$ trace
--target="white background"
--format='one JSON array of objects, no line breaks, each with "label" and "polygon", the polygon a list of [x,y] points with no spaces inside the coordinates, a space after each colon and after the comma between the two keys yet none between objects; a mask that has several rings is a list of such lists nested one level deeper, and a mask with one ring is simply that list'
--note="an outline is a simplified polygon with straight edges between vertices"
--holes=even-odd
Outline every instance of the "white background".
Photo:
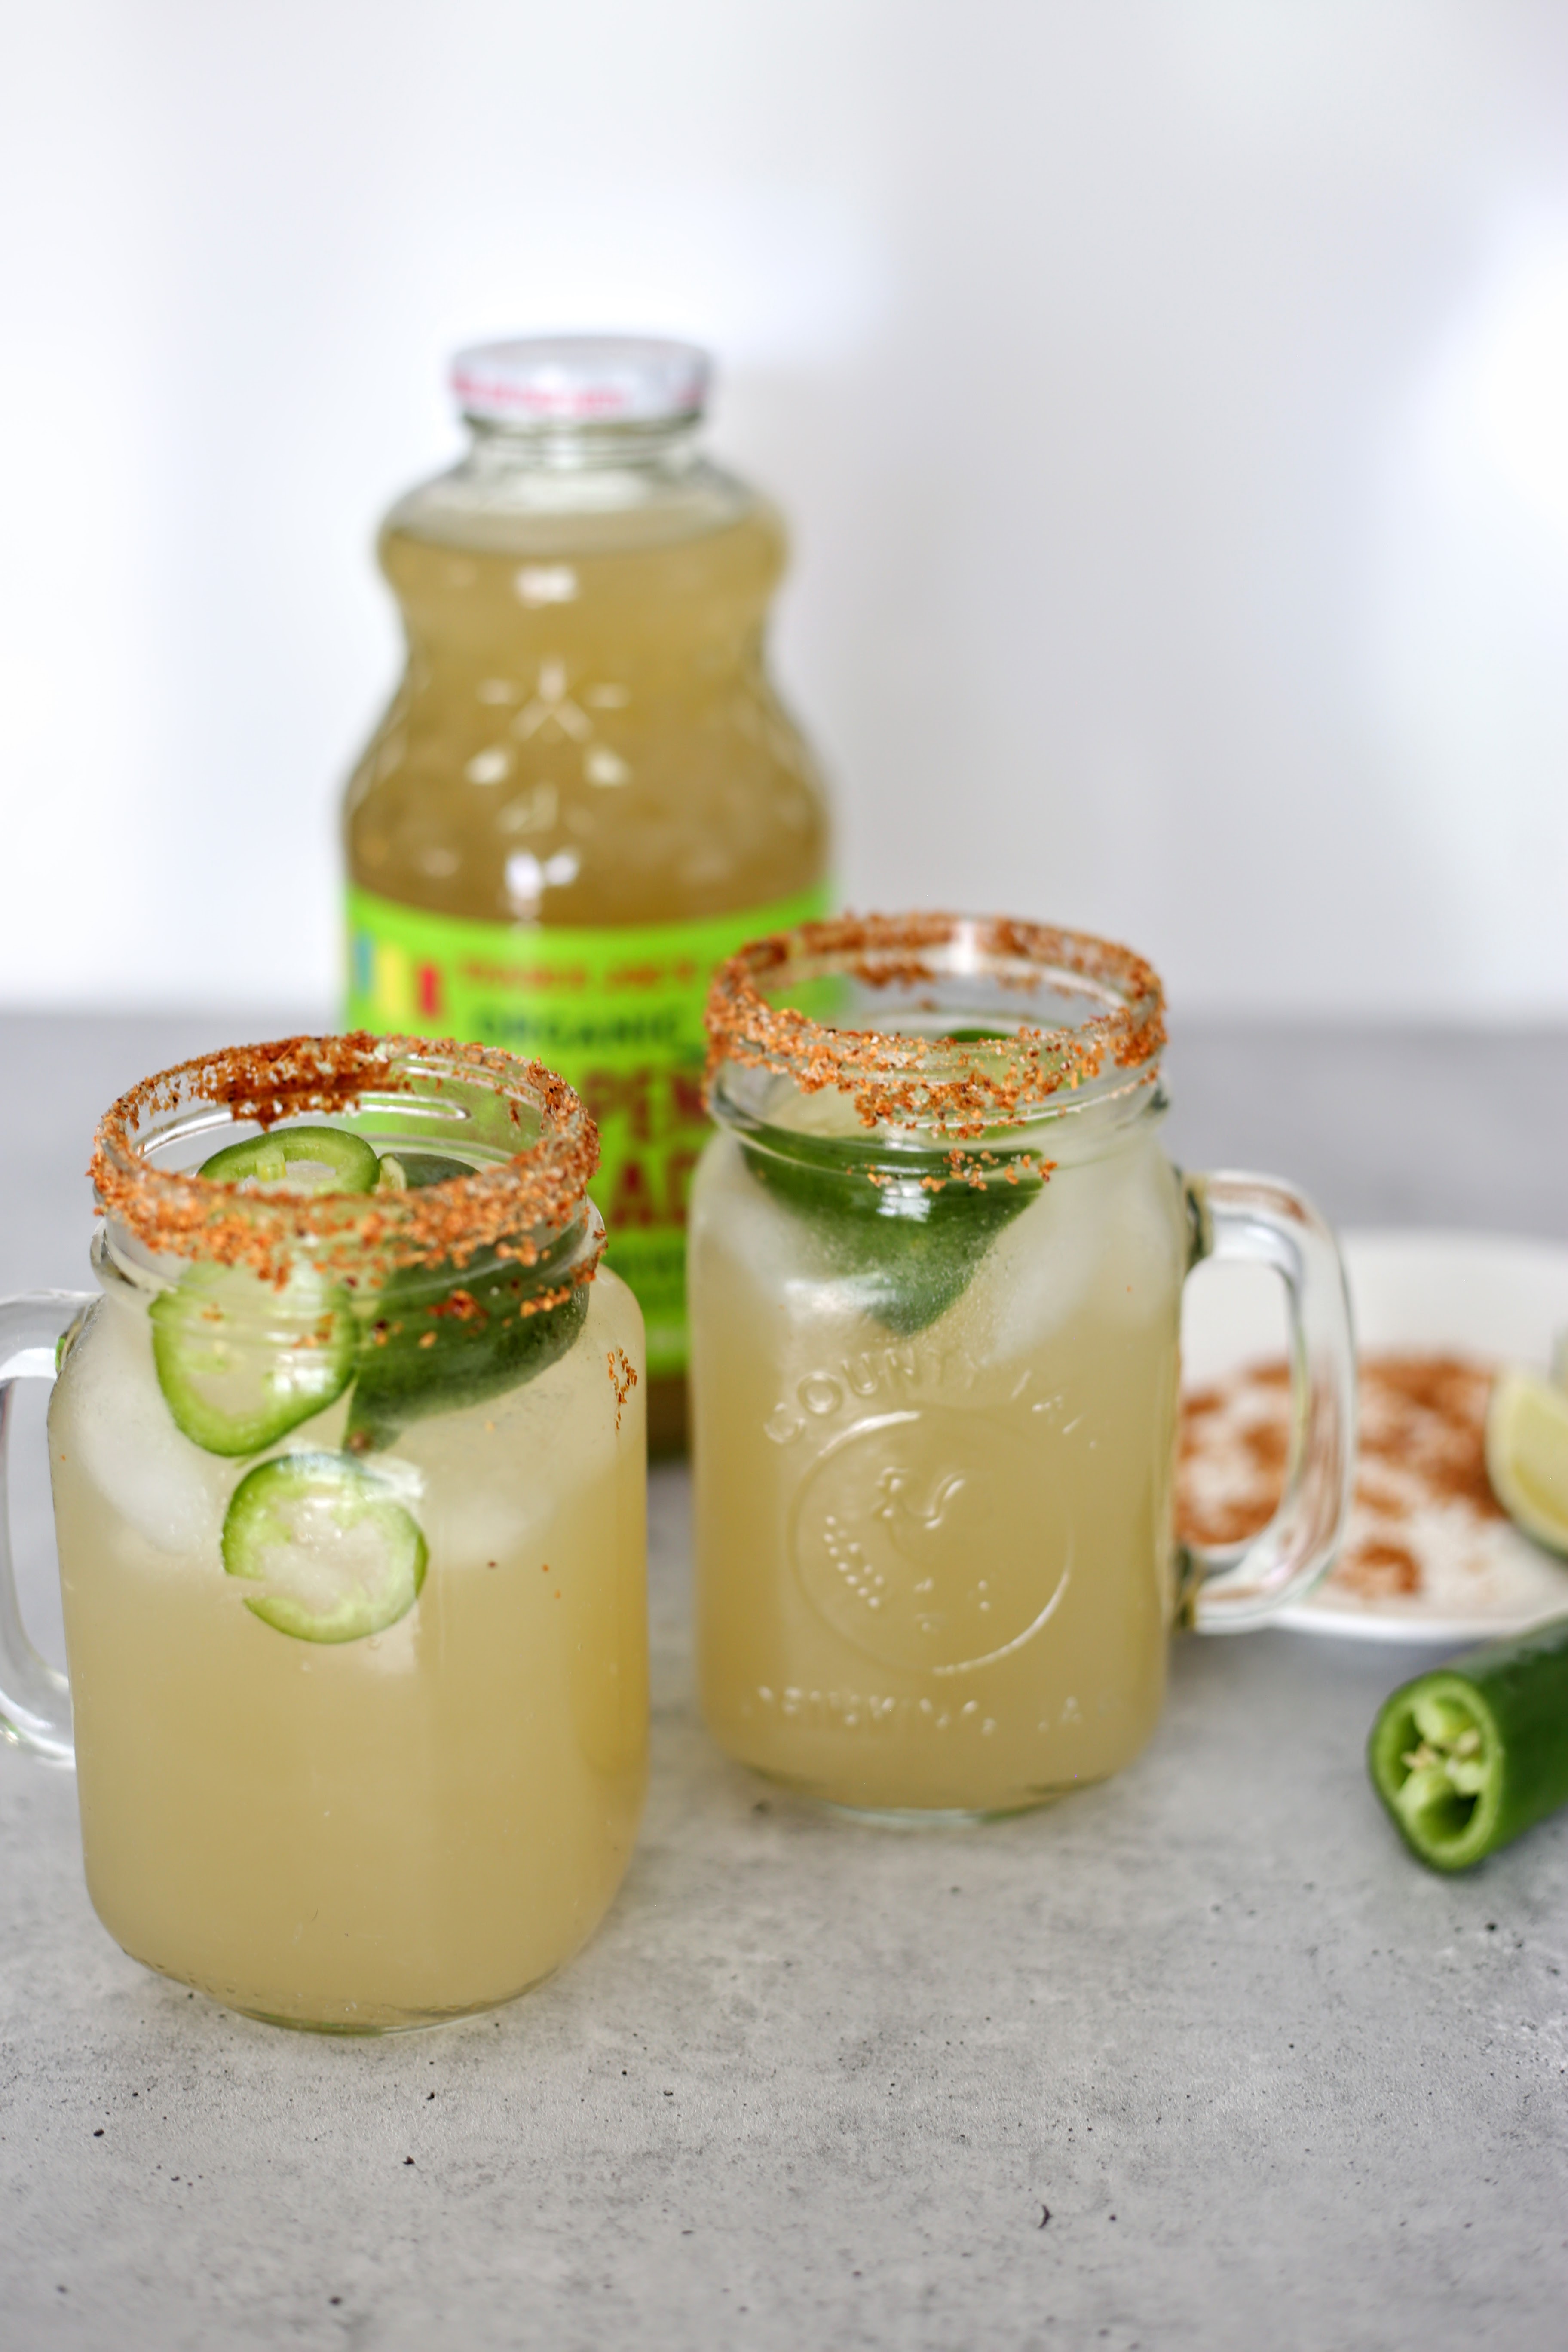
[{"label": "white background", "polygon": [[1501,0],[7,0],[0,98],[0,788],[5,835],[0,998],[42,1004],[331,1003],[336,991],[337,792],[396,665],[395,617],[368,555],[378,511],[457,449],[442,362],[458,341],[507,331],[621,324],[694,334],[721,358],[717,449],[776,491],[795,520],[797,559],[776,632],[779,669],[837,779],[845,894],[858,905],[934,902],[1048,916],[1130,937],[1163,966],[1179,1009],[1568,1016],[1568,5]]}]

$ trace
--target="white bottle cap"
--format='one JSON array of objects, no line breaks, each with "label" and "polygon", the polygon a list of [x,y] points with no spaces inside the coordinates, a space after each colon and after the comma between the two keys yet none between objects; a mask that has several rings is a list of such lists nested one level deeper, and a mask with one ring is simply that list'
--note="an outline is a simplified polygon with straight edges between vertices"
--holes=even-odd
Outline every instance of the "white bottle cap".
[{"label": "white bottle cap", "polygon": [[702,414],[710,373],[708,355],[696,346],[660,339],[609,335],[563,335],[528,338],[474,346],[455,354],[450,381],[464,414],[487,422],[523,424],[556,421],[620,423],[669,421]]}]

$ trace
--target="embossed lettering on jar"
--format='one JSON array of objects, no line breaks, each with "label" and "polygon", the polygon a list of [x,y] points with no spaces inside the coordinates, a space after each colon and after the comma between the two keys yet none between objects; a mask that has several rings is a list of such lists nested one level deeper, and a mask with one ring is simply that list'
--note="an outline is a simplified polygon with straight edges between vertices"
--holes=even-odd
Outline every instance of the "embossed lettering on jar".
[{"label": "embossed lettering on jar", "polygon": [[708,1724],[725,1748],[758,1769],[846,1807],[921,1814],[1016,1810],[1114,1771],[1145,1746],[1162,1707],[1168,1634],[1189,1587],[1214,1577],[1199,1612],[1215,1623],[1258,1617],[1321,1570],[1342,1504],[1350,1412],[1348,1339],[1333,1243],[1301,1202],[1322,1307],[1302,1395],[1311,1423],[1289,1522],[1250,1562],[1185,1561],[1172,1538],[1172,1490],[1182,1281],[1195,1255],[1249,1252],[1217,1180],[1183,1180],[1161,1150],[1161,993],[1155,975],[1128,950],[1041,927],[931,917],[809,925],[734,958],[710,1000],[712,1140],[694,1186],[690,1246],[700,1691]]}]

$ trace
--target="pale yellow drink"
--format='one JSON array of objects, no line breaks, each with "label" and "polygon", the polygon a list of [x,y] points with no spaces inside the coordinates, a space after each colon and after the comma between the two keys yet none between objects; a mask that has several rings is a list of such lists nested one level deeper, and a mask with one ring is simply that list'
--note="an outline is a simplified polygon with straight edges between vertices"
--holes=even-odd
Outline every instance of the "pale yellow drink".
[{"label": "pale yellow drink", "polygon": [[[821,879],[826,854],[826,814],[815,763],[760,663],[763,617],[785,562],[783,529],[772,509],[713,476],[699,475],[650,509],[627,504],[596,515],[463,506],[447,482],[410,499],[383,533],[380,558],[405,614],[413,649],[408,676],[353,775],[345,815],[351,874],[364,888],[433,910],[500,922],[518,920],[516,854],[528,853],[542,869],[535,920],[574,928],[677,922],[786,898]],[[532,559],[543,586],[535,605],[519,593]]]},{"label": "pale yellow drink", "polygon": [[[1009,1811],[1110,1773],[1150,1738],[1161,1706],[1174,1590],[1171,1513],[1181,1285],[1188,1247],[1180,1185],[1157,1144],[1153,1097],[1129,1125],[1090,1116],[1046,1146],[1059,1160],[1046,1184],[994,1238],[961,1296],[926,1327],[901,1338],[858,1303],[856,1284],[823,1255],[808,1217],[768,1195],[733,1135],[710,1144],[694,1190],[691,1237],[699,1653],[702,1710],[720,1744],[755,1768],[846,1806],[895,1811]],[[822,1124],[820,1098],[770,1108],[780,1128]]]},{"label": "pale yellow drink", "polygon": [[[363,2030],[426,2021],[503,2001],[554,1969],[592,1934],[625,1872],[646,1780],[645,1493],[640,1402],[634,1389],[617,1416],[605,1356],[637,1347],[638,1315],[627,1291],[602,1269],[575,1346],[533,1382],[483,1403],[414,1423],[376,1465],[409,1494],[430,1549],[417,1603],[385,1633],[335,1644],[289,1639],[247,1609],[247,1587],[224,1573],[218,1541],[230,1494],[251,1465],[205,1454],[169,1423],[153,1368],[143,1302],[114,1286],[73,1348],[51,1404],[50,1442],[88,1885],[100,1917],[131,1955],[241,2010],[295,2021]],[[290,1433],[279,1453],[340,1444],[346,1400]]]},{"label": "pale yellow drink", "polygon": [[87,1882],[103,1923],[134,1958],[239,2010],[324,2031],[382,2031],[450,2018],[510,1999],[561,1965],[593,1932],[626,1868],[646,1787],[647,1718],[644,1329],[634,1296],[602,1263],[603,1226],[583,1196],[595,1140],[575,1096],[541,1066],[468,1046],[300,1039],[207,1057],[132,1091],[100,1124],[93,1178],[108,1222],[93,1253],[101,1295],[68,1333],[48,1423]]},{"label": "pale yellow drink", "polygon": [[[1300,1192],[1269,1176],[1180,1174],[1160,1150],[1163,989],[1145,961],[1112,941],[1026,921],[923,913],[810,922],[753,941],[721,966],[709,997],[710,1101],[719,1127],[694,1185],[690,1251],[698,1640],[702,1707],[719,1741],[745,1762],[841,1806],[927,1819],[1017,1810],[1117,1770],[1152,1735],[1163,1696],[1167,1633],[1178,1617],[1227,1632],[1260,1623],[1305,1594],[1331,1560],[1348,1507],[1354,1446],[1354,1369],[1343,1274],[1331,1234]],[[1285,1277],[1291,1367],[1291,1444],[1280,1510],[1253,1541],[1226,1555],[1174,1544],[1173,1498],[1182,1282],[1205,1256],[1267,1263]]]}]

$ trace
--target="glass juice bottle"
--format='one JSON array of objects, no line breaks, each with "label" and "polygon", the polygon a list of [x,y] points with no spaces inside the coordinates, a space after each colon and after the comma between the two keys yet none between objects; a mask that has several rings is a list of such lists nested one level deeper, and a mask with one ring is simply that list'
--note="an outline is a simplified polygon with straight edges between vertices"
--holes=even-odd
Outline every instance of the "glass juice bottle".
[{"label": "glass juice bottle", "polygon": [[403,680],[350,782],[345,813],[352,1026],[468,1039],[540,1057],[577,1088],[600,1129],[604,1158],[593,1193],[610,1228],[614,1264],[638,1297],[647,1327],[649,1441],[657,1451],[684,1442],[685,1232],[689,1182],[704,1140],[702,1011],[710,973],[745,940],[824,911],[829,834],[818,770],[763,667],[765,612],[786,560],[784,530],[773,509],[697,449],[709,369],[700,351],[664,341],[585,336],[501,343],[459,353],[452,378],[473,442],[458,467],[403,499],[384,525],[379,559],[404,614],[409,655]]}]

